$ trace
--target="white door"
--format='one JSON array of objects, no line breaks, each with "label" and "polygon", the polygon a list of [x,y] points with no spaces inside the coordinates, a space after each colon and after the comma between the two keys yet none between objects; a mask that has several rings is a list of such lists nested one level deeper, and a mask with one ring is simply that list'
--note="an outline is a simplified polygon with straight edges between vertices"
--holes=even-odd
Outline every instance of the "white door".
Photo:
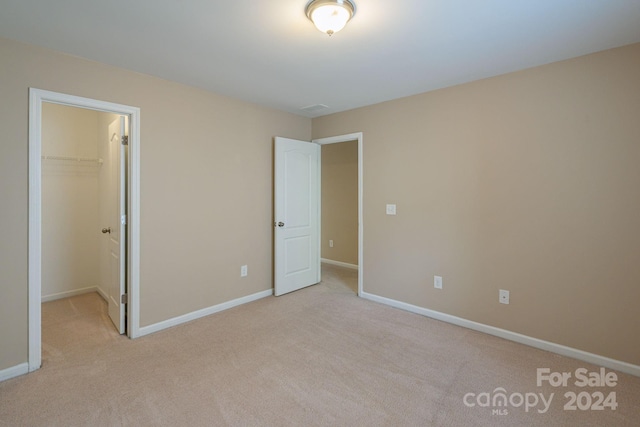
[{"label": "white door", "polygon": [[275,250],[275,295],[278,296],[320,282],[320,259],[319,236],[320,232],[319,209],[320,181],[319,176],[320,146],[314,143],[276,137],[275,142]]},{"label": "white door", "polygon": [[121,298],[126,292],[125,288],[126,232],[126,195],[125,191],[126,185],[125,175],[126,169],[126,146],[122,142],[125,131],[125,117],[120,117],[109,125],[109,140],[102,167],[105,173],[104,185],[99,189],[105,193],[101,196],[105,203],[106,223],[102,224],[102,231],[108,240],[108,245],[105,276],[109,316],[121,335],[125,332],[125,315],[126,307]]}]

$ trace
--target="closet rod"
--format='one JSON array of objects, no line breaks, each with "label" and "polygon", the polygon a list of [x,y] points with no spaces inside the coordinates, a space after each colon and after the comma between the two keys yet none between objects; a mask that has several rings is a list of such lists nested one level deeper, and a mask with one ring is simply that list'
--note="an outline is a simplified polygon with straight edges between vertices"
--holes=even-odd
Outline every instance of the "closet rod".
[{"label": "closet rod", "polygon": [[40,157],[44,160],[59,160],[66,161],[89,162],[94,162],[99,164],[103,164],[103,160],[98,158],[90,158],[78,157],[58,156],[44,155]]}]

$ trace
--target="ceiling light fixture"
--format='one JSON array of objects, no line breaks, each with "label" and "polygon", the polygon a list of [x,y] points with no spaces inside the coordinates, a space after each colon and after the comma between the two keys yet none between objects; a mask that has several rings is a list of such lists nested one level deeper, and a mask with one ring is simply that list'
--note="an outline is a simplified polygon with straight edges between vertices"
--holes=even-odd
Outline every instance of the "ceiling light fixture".
[{"label": "ceiling light fixture", "polygon": [[312,0],[306,7],[305,11],[307,16],[321,32],[331,35],[341,30],[346,24],[355,14],[355,6],[353,2],[349,0]]}]

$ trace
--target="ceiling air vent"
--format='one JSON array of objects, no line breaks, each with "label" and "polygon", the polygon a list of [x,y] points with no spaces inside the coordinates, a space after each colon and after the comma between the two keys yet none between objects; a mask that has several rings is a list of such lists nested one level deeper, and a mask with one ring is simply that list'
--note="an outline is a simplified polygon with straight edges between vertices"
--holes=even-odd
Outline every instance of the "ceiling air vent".
[{"label": "ceiling air vent", "polygon": [[313,113],[321,111],[330,108],[326,105],[322,104],[314,104],[316,105],[311,105],[304,107],[300,108],[300,110],[309,113]]}]

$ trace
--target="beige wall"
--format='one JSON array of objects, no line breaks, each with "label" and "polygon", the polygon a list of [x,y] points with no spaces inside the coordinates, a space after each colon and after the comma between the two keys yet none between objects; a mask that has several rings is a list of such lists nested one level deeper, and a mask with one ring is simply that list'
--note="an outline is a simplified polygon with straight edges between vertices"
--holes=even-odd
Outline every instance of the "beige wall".
[{"label": "beige wall", "polygon": [[[99,163],[44,159],[42,165],[42,284],[41,293],[44,298],[63,297],[70,292],[98,285],[98,253],[99,235],[98,202],[98,174],[101,169]],[[42,114],[42,155],[47,156],[80,157],[98,159],[98,118],[102,113],[96,111],[71,107],[48,103],[44,103]]]},{"label": "beige wall", "polygon": [[[640,228],[637,224],[640,152],[640,46],[639,44],[313,120],[313,138],[364,131],[364,288],[369,292],[639,365],[640,342],[637,338],[640,294]],[[194,88],[14,42],[0,38],[0,220],[0,370],[27,362],[27,289],[28,87],[34,87],[141,107],[141,327],[272,287],[272,136],[279,135],[305,140],[311,137],[311,120],[230,99]],[[511,305],[498,305],[497,293],[500,288],[511,290]],[[444,276],[444,290],[433,290],[433,274]],[[398,216],[385,216],[384,204],[398,204]],[[239,265],[249,264],[250,277],[239,278]]]},{"label": "beige wall", "polygon": [[[358,260],[358,140],[347,142],[323,145],[321,149],[321,163],[322,193],[321,200],[322,208],[321,216],[322,220],[321,229],[321,258],[357,265]],[[333,248],[329,247],[329,240],[333,240]]]},{"label": "beige wall", "polygon": [[[0,215],[0,370],[27,362],[27,338],[28,88],[32,87],[141,107],[141,327],[236,298],[270,289],[272,285],[272,140],[275,135],[310,140],[312,120],[235,100],[183,85],[6,40],[0,39],[0,164]],[[241,264],[248,264],[250,275],[241,279],[239,273]]]},{"label": "beige wall", "polygon": [[[359,131],[364,133],[364,291],[623,361],[640,365],[640,341],[638,337],[640,289],[640,94],[640,43],[630,46],[312,120],[314,139]],[[511,305],[498,304],[498,289],[511,290]],[[385,203],[397,203],[398,216],[385,216]],[[444,290],[433,289],[433,275],[443,275]]]}]

